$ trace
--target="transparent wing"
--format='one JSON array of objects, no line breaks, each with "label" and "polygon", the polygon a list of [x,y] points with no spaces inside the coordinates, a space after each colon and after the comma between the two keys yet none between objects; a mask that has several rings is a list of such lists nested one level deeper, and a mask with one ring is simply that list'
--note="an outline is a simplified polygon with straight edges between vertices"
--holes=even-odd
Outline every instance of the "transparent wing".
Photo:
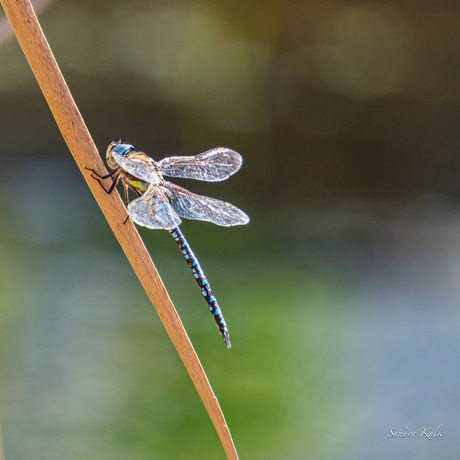
[{"label": "transparent wing", "polygon": [[169,199],[173,208],[179,216],[186,219],[206,221],[222,226],[227,227],[237,225],[245,225],[250,221],[249,216],[232,204],[212,198],[192,193],[185,189],[169,182],[165,182],[162,188]]},{"label": "transparent wing", "polygon": [[173,229],[181,224],[181,220],[179,216],[173,208],[168,200],[158,187],[151,184],[143,195],[129,203],[128,208],[128,212],[132,220],[139,225],[154,229]]},{"label": "transparent wing", "polygon": [[178,156],[166,158],[156,163],[157,166],[165,176],[193,179],[212,182],[225,180],[235,173],[240,169],[243,160],[241,155],[236,151],[223,147],[218,147],[194,156]]},{"label": "transparent wing", "polygon": [[117,153],[114,148],[111,152],[116,163],[123,168],[123,169],[137,178],[146,182],[154,184],[158,184],[161,180],[161,178],[157,172],[156,162],[152,158],[141,152],[132,151],[126,155],[122,155]]}]

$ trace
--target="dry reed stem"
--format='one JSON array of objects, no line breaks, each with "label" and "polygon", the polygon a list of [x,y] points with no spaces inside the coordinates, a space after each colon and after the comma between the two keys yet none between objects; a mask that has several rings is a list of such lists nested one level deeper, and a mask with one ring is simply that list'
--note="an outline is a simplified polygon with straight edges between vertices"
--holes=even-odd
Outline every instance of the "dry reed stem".
[{"label": "dry reed stem", "polygon": [[60,71],[30,3],[26,0],[0,0],[16,36],[50,108],[63,137],[88,185],[124,252],[156,310],[167,332],[182,360],[204,404],[229,459],[238,459],[237,453],[220,407],[199,360],[165,288],[139,235],[131,220],[123,224],[126,217],[126,210],[118,194],[105,195],[98,182],[91,178],[91,172],[84,167],[94,168],[98,171],[104,171],[104,165]]}]

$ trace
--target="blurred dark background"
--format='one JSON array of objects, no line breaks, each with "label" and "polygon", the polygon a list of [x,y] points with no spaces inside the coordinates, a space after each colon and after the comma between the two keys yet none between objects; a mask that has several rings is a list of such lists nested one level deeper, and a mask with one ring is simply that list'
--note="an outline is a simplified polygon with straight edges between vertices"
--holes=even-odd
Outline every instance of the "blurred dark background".
[{"label": "blurred dark background", "polygon": [[[234,349],[226,351],[187,266],[168,232],[140,230],[219,398],[241,459],[412,459],[455,458],[460,449],[459,372],[455,364],[460,350],[459,282],[460,278],[460,130],[460,3],[447,0],[436,2],[275,1],[49,1],[38,3],[40,21],[75,100],[102,155],[111,140],[128,141],[157,160],[171,155],[191,155],[221,145],[240,151],[245,163],[240,173],[222,184],[179,182],[192,191],[233,202],[252,216],[249,226],[227,229],[200,222],[184,222],[182,229],[206,271],[229,324]],[[0,25],[0,192],[0,412],[6,459],[224,459],[220,444],[201,403],[160,322],[106,224],[63,141],[23,55],[3,16]],[[442,436],[430,441],[421,435],[423,429],[440,427]],[[416,438],[390,438],[390,431],[417,432]]]}]

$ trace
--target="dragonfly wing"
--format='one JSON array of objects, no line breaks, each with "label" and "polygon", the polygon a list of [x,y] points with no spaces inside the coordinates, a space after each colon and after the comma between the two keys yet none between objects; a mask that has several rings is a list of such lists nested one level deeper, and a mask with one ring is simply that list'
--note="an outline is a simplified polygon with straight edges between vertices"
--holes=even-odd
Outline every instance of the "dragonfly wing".
[{"label": "dragonfly wing", "polygon": [[206,221],[225,227],[247,224],[250,220],[248,215],[235,206],[227,202],[212,198],[192,193],[185,189],[169,182],[165,182],[163,189],[176,213],[181,217],[186,219]]},{"label": "dragonfly wing", "polygon": [[240,169],[243,160],[241,155],[236,151],[223,147],[218,147],[194,156],[178,156],[166,158],[156,163],[157,166],[164,175],[171,177],[185,178],[212,182],[225,180],[235,173]]},{"label": "dragonfly wing", "polygon": [[168,200],[158,187],[154,185],[150,185],[146,192],[140,197],[130,202],[127,208],[130,216],[133,221],[139,225],[154,229],[173,229],[181,224],[181,219]]},{"label": "dragonfly wing", "polygon": [[122,155],[113,150],[112,149],[111,153],[115,161],[120,167],[135,177],[146,182],[154,184],[158,184],[161,179],[157,171],[156,163],[152,158],[141,152],[132,151],[126,155]]}]

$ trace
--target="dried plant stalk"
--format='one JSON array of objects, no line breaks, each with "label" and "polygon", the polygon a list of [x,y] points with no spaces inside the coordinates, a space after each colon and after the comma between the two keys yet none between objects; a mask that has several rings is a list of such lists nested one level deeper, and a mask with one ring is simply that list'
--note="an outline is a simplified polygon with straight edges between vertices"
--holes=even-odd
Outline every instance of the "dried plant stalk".
[{"label": "dried plant stalk", "polygon": [[0,0],[16,36],[50,108],[63,137],[95,198],[117,239],[156,310],[167,332],[182,360],[198,392],[214,425],[228,458],[233,460],[238,458],[226,421],[200,362],[166,290],[136,229],[130,220],[123,225],[126,215],[126,210],[118,194],[107,195],[96,181],[91,178],[91,172],[84,168],[89,167],[103,172],[104,166],[97,150],[56,62],[31,5],[28,0]]}]

